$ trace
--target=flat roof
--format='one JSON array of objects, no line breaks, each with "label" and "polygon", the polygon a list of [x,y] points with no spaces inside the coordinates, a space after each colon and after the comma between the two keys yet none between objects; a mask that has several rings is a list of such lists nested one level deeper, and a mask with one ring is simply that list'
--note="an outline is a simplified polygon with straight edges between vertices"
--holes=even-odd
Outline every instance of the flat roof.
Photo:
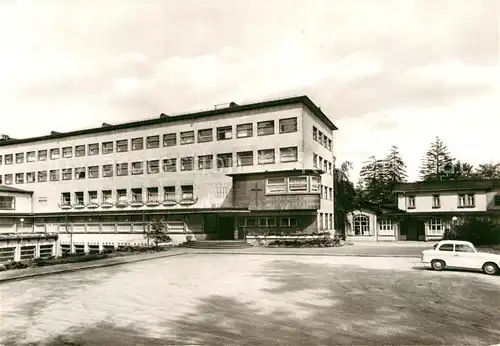
[{"label": "flat roof", "polygon": [[245,176],[260,175],[273,174],[284,174],[294,172],[292,173],[297,173],[299,172],[303,174],[322,174],[326,173],[326,171],[319,169],[307,169],[293,168],[295,169],[281,170],[276,170],[253,172],[243,172],[239,173],[239,172],[225,174],[230,177]]},{"label": "flat roof", "polygon": [[469,190],[489,190],[500,186],[500,179],[484,179],[482,180],[459,180],[437,181],[416,182],[410,183],[404,183],[396,184],[393,189],[393,192],[429,192],[446,191]]},{"label": "flat roof", "polygon": [[17,188],[9,186],[1,185],[0,186],[0,192],[7,192],[25,194],[33,194],[33,191],[30,191]]},{"label": "flat roof", "polygon": [[67,132],[53,132],[49,135],[19,139],[12,139],[0,140],[0,147],[9,145],[20,144],[53,139],[57,139],[75,136],[107,132],[124,129],[129,129],[138,127],[196,119],[215,116],[273,107],[277,107],[298,104],[304,105],[308,108],[333,131],[338,129],[333,123],[307,95],[299,96],[260,102],[243,105],[239,105],[232,103],[229,107],[174,116],[160,116],[157,118],[137,121],[115,125],[109,125],[93,128],[86,129]]}]

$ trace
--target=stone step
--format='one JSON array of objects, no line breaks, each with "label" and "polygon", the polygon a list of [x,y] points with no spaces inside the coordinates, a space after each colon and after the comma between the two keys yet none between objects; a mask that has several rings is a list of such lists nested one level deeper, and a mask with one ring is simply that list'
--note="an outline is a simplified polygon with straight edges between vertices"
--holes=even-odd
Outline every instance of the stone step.
[{"label": "stone step", "polygon": [[205,240],[201,241],[190,241],[186,243],[180,245],[180,246],[189,248],[206,249],[232,249],[252,247],[252,245],[246,242],[246,240]]}]

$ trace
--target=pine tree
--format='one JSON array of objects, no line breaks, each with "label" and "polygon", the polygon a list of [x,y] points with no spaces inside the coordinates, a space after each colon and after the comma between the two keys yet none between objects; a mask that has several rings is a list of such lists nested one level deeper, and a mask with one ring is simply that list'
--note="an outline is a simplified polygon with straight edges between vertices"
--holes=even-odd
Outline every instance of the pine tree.
[{"label": "pine tree", "polygon": [[488,163],[484,164],[480,164],[478,168],[475,171],[475,177],[479,179],[500,179],[500,163]]},{"label": "pine tree", "polygon": [[364,198],[373,203],[377,203],[379,204],[384,203],[387,199],[387,191],[386,187],[387,183],[387,178],[385,170],[385,165],[384,160],[377,159],[375,156],[371,156],[368,161],[366,161],[361,169],[360,173],[360,177],[364,191]]},{"label": "pine tree", "polygon": [[357,206],[357,196],[355,188],[353,184],[349,179],[349,173],[353,166],[351,162],[347,161],[341,164],[339,168],[334,167],[334,191],[335,195],[334,200],[335,205],[334,210],[334,220],[335,228],[344,234],[346,226],[348,213],[355,209]]},{"label": "pine tree", "polygon": [[384,165],[385,175],[388,183],[391,184],[400,183],[406,181],[407,177],[406,166],[397,146],[393,145],[390,150],[389,154],[387,156],[384,161]]},{"label": "pine tree", "polygon": [[454,160],[451,156],[447,147],[439,137],[436,137],[436,139],[430,146],[423,158],[420,170],[421,179],[424,181],[443,180],[447,180],[450,176],[449,174],[453,167],[453,162]]}]

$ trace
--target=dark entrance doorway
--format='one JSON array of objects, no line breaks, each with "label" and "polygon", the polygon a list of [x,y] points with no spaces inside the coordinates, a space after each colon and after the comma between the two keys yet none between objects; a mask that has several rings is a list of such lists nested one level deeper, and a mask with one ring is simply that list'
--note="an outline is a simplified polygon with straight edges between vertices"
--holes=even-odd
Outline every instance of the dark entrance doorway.
[{"label": "dark entrance doorway", "polygon": [[218,221],[218,233],[219,237],[217,237],[221,240],[234,240],[234,217],[230,216],[219,216]]},{"label": "dark entrance doorway", "polygon": [[419,241],[421,237],[422,238],[425,237],[425,225],[423,221],[419,220],[408,220],[401,225],[403,226],[406,233],[406,240],[411,241]]}]

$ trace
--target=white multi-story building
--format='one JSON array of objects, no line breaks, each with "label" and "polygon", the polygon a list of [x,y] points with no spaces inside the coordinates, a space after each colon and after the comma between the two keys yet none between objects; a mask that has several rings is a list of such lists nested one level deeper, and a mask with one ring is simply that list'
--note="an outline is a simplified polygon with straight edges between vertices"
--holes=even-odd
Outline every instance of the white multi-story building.
[{"label": "white multi-story building", "polygon": [[52,131],[49,135],[23,139],[11,139],[6,136],[0,142],[0,231],[4,234],[20,233],[57,234],[61,247],[73,251],[95,251],[127,244],[141,244],[145,242],[144,231],[151,219],[160,216],[166,219],[168,229],[174,242],[183,242],[188,234],[197,239],[226,239],[243,238],[248,232],[333,230],[333,132],[337,129],[330,119],[306,96],[301,96],[244,105],[231,104],[223,108],[176,116],[162,115],[154,119],[116,125],[103,124],[102,127],[63,133]]}]

